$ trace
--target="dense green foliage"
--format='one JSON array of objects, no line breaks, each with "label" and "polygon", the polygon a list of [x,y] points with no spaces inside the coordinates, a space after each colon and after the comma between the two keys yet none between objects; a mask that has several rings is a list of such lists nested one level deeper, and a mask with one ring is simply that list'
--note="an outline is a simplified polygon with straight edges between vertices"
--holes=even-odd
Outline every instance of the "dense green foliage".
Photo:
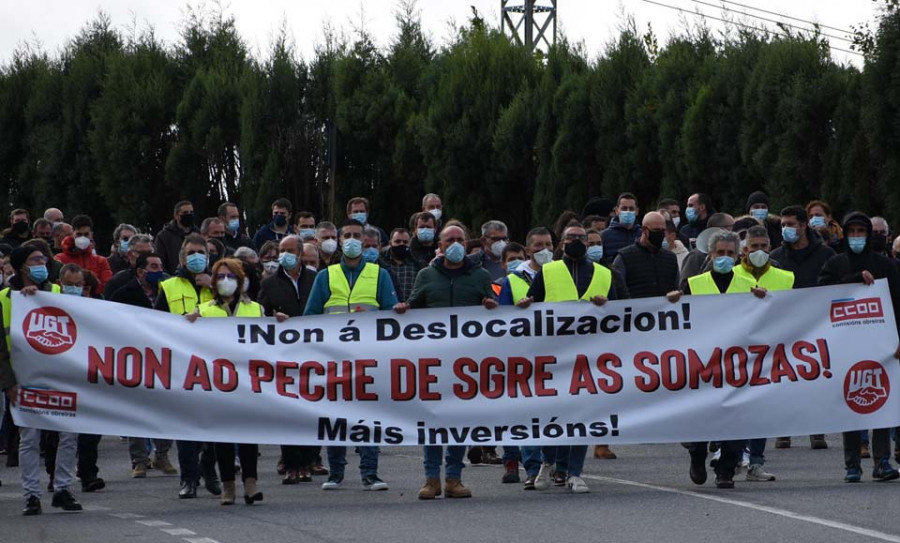
[{"label": "dense green foliage", "polygon": [[[103,234],[122,221],[153,231],[169,219],[174,201],[191,198],[200,217],[212,215],[225,198],[239,204],[252,228],[268,220],[271,200],[283,195],[321,219],[342,219],[346,199],[361,194],[373,202],[372,222],[387,227],[405,224],[426,191],[442,194],[447,214],[474,226],[492,217],[506,220],[517,238],[534,224],[549,224],[565,209],[579,210],[589,197],[635,191],[645,211],[662,196],[683,200],[694,191],[708,192],[721,209],[742,212],[748,193],[761,189],[770,193],[773,209],[822,197],[842,212],[857,208],[900,222],[900,29],[900,14],[888,9],[870,40],[864,70],[834,63],[818,35],[773,37],[739,31],[724,39],[702,30],[684,34],[659,47],[629,25],[595,60],[563,39],[547,56],[529,54],[475,16],[446,47],[436,48],[424,34],[409,2],[397,17],[397,34],[383,51],[362,31],[347,43],[330,34],[311,59],[300,61],[282,32],[263,59],[253,58],[229,17],[190,14],[178,45],[161,44],[151,31],[127,39],[101,14],[55,57],[24,47],[0,71],[0,188],[8,208],[61,207],[67,215],[89,213]],[[330,188],[325,165],[325,120],[333,121],[337,131],[335,185]]]}]

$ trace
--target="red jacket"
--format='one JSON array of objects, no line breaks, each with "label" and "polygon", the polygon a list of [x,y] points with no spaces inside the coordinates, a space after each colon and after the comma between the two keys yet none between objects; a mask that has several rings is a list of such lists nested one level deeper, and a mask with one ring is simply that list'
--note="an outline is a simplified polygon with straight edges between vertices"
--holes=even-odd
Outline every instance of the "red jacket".
[{"label": "red jacket", "polygon": [[94,243],[84,251],[78,249],[75,245],[73,236],[71,235],[63,239],[62,243],[63,251],[55,256],[55,259],[64,264],[76,264],[82,268],[92,272],[97,278],[100,284],[98,294],[102,293],[105,286],[112,276],[112,272],[106,258],[93,254]]}]

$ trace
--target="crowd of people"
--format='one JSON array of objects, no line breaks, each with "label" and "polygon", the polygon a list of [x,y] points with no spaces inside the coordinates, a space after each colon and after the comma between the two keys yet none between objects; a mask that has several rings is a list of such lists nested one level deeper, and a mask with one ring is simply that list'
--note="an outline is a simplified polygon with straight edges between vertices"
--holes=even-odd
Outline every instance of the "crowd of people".
[{"label": "crowd of people", "polygon": [[[0,289],[5,341],[0,341],[0,387],[6,398],[0,440],[7,466],[19,466],[27,516],[41,514],[41,455],[48,475],[53,506],[68,511],[82,510],[72,491],[77,478],[84,493],[105,488],[98,466],[98,436],[15,427],[8,408],[19,397],[14,368],[28,361],[10,360],[10,319],[14,292],[26,295],[41,291],[89,297],[182,315],[191,323],[202,318],[273,317],[280,321],[303,316],[377,310],[403,313],[421,308],[518,306],[579,300],[598,305],[618,299],[664,297],[673,303],[683,296],[749,293],[763,299],[771,291],[887,279],[895,308],[900,294],[900,236],[893,240],[886,220],[851,211],[838,223],[826,201],[814,201],[772,212],[766,193],[754,192],[738,216],[716,211],[708,194],[692,194],[684,204],[665,198],[644,214],[635,195],[623,192],[615,201],[592,197],[581,212],[566,211],[552,227],[533,227],[522,240],[512,241],[502,220],[488,220],[475,232],[460,221],[445,217],[440,195],[428,193],[407,224],[388,231],[372,224],[369,201],[362,197],[350,198],[341,224],[320,220],[281,197],[272,203],[272,220],[249,237],[238,205],[223,202],[215,216],[197,220],[191,201],[181,201],[174,205],[172,219],[153,236],[125,223],[116,228],[108,251],[95,240],[91,217],[79,214],[67,222],[61,209],[51,208],[35,221],[26,209],[14,209],[0,241]],[[419,499],[471,497],[472,491],[462,483],[463,462],[504,464],[503,483],[522,483],[526,491],[566,486],[573,493],[590,492],[581,474],[589,446],[504,446],[500,456],[495,447],[424,446],[424,480]],[[195,498],[201,485],[228,506],[236,502],[238,473],[246,505],[265,499],[258,485],[258,445],[177,441],[177,469],[169,458],[173,440],[128,436],[133,478],[146,478],[149,470],[180,476],[179,499]],[[690,457],[689,478],[698,485],[707,482],[709,452],[717,488],[733,488],[736,473],[744,473],[747,481],[772,481],[776,477],[764,469],[766,439],[684,443]],[[341,446],[322,447],[285,445],[275,468],[286,485],[309,483],[322,476],[322,490],[339,489],[344,483],[348,449]],[[891,429],[874,429],[869,450],[869,431],[844,432],[845,481],[861,481],[861,458],[873,458],[873,480],[885,481],[900,477],[891,463]],[[378,476],[379,447],[361,446],[356,449],[363,489],[386,490],[389,485]],[[616,459],[609,445],[597,444],[592,451],[596,459]],[[811,435],[811,448],[828,448],[823,435]],[[790,437],[775,437],[775,448],[791,447]],[[900,444],[893,455],[900,462]]]}]

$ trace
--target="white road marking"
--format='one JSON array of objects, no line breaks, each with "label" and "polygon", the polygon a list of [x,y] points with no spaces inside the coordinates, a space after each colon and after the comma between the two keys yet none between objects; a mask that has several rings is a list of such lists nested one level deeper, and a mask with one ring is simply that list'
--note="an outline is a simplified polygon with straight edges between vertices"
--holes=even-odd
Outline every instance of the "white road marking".
[{"label": "white road marking", "polygon": [[142,515],[131,513],[109,513],[110,516],[121,519],[133,519],[144,518],[144,516]]},{"label": "white road marking", "polygon": [[219,542],[210,538],[185,538],[184,540],[188,542],[189,543],[219,543]]},{"label": "white road marking", "polygon": [[162,528],[161,531],[173,536],[177,536],[196,535],[196,533],[190,530],[183,528],[169,528],[171,529]]},{"label": "white road marking", "polygon": [[164,521],[156,520],[138,520],[137,523],[150,527],[172,526],[172,524]]},{"label": "white road marking", "polygon": [[844,523],[769,506],[760,505],[744,501],[696,492],[620,479],[582,474],[582,478],[636,487],[687,496],[744,508],[767,513],[791,519],[836,529],[888,542],[900,543],[900,536],[860,527]]}]

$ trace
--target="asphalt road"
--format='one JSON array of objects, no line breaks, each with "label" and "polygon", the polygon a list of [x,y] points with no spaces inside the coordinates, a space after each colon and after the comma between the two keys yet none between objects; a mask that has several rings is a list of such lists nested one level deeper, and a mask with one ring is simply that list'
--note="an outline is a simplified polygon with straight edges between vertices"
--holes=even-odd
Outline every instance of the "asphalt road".
[{"label": "asphalt road", "polygon": [[711,480],[701,487],[688,480],[688,453],[677,444],[616,446],[617,460],[587,460],[584,476],[592,492],[574,496],[561,488],[524,492],[521,484],[501,484],[502,466],[466,466],[462,480],[474,491],[473,499],[419,501],[416,494],[423,481],[421,450],[411,447],[382,449],[380,476],[391,485],[387,492],[364,492],[358,480],[358,456],[348,454],[347,478],[341,490],[326,492],[319,488],[324,476],[311,483],[283,487],[274,469],[278,447],[263,446],[260,469],[263,503],[225,507],[202,489],[196,500],[178,500],[178,478],[151,471],[148,479],[131,480],[126,442],[107,436],[101,443],[100,471],[108,487],[99,493],[76,493],[86,510],[80,514],[62,513],[50,507],[50,496],[43,496],[44,515],[21,517],[22,500],[17,469],[0,467],[0,542],[169,542],[214,543],[385,541],[401,543],[490,541],[695,542],[717,540],[733,542],[787,541],[834,542],[859,541],[900,541],[900,481],[877,483],[871,482],[871,461],[867,461],[862,484],[843,484],[843,464],[839,436],[828,435],[829,450],[811,451],[806,438],[795,438],[792,449],[767,451],[767,469],[778,476],[775,482],[744,482],[740,475],[734,490],[716,490]]}]

